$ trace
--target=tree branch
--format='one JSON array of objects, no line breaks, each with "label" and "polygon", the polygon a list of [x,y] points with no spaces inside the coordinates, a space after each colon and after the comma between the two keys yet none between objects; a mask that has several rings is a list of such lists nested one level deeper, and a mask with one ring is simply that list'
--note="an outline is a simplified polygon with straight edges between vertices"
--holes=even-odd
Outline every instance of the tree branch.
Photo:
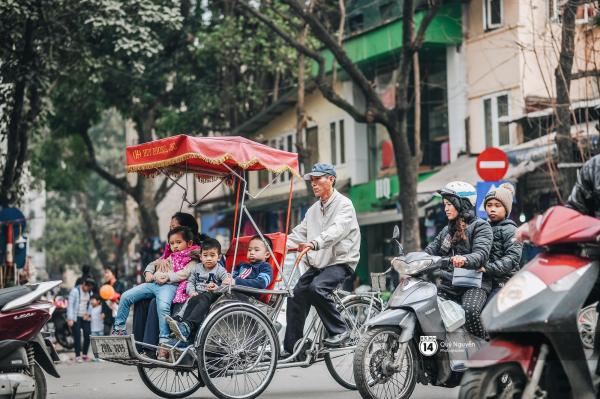
[{"label": "tree branch", "polygon": [[[318,71],[317,76],[313,78],[315,83],[319,88],[324,97],[332,103],[345,111],[359,123],[387,123],[387,116],[385,110],[381,102],[368,82],[366,82],[372,95],[382,108],[369,109],[362,111],[337,94],[325,76],[325,59],[317,52],[300,43],[280,28],[273,22],[254,8],[244,2],[244,0],[238,0],[238,4],[249,13],[261,21],[293,48],[299,52],[313,59],[318,65]],[[348,60],[352,68],[356,67]],[[342,53],[345,50],[341,49]],[[363,79],[366,80],[363,75]]]},{"label": "tree branch", "polygon": [[166,195],[176,183],[168,178],[166,176],[161,183],[161,184],[157,190],[154,195],[154,201],[156,204],[160,203],[164,199]]},{"label": "tree branch", "polygon": [[582,78],[593,77],[600,77],[600,70],[596,69],[591,70],[579,71],[578,71],[572,74],[571,76],[571,80],[582,79]]},{"label": "tree branch", "polygon": [[88,155],[87,167],[91,170],[95,171],[99,176],[114,186],[133,197],[136,198],[134,190],[128,183],[125,178],[118,178],[100,166],[97,161],[93,144],[87,130],[82,129],[79,133],[87,149]]},{"label": "tree branch", "polygon": [[348,56],[342,45],[339,45],[335,39],[326,28],[315,16],[304,11],[303,7],[295,0],[280,0],[284,3],[290,6],[293,11],[310,26],[314,36],[329,50],[340,65],[348,74],[352,80],[359,88],[363,93],[368,103],[381,110],[385,109],[379,97],[360,69]]},{"label": "tree branch", "polygon": [[413,50],[418,51],[421,47],[424,41],[425,37],[426,31],[432,21],[438,12],[441,5],[441,0],[433,0],[429,8],[427,13],[421,22],[413,42]]},{"label": "tree branch", "polygon": [[296,40],[280,28],[272,21],[246,2],[245,0],[238,0],[237,3],[247,12],[262,22],[280,37],[289,45],[299,52],[313,59],[318,62],[324,60],[319,53],[307,47],[302,45]]}]

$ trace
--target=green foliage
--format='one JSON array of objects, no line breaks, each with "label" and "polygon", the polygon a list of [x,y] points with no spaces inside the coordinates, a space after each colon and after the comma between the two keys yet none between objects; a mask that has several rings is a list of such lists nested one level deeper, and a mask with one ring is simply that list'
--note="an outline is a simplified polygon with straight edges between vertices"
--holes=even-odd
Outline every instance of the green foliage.
[{"label": "green foliage", "polygon": [[46,258],[47,270],[50,276],[60,276],[65,269],[69,267],[77,267],[85,263],[94,264],[93,260],[94,248],[81,215],[76,215],[69,212],[69,206],[64,200],[50,197],[47,203],[46,210],[46,215],[49,221],[46,226],[45,235],[34,243],[35,246],[44,250]]}]

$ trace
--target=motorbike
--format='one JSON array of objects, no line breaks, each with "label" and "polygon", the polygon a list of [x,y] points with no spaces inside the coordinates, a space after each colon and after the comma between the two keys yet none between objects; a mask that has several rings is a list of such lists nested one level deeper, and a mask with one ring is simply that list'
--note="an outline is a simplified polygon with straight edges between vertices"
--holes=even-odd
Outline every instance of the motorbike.
[{"label": "motorbike", "polygon": [[517,235],[545,250],[521,268],[488,304],[482,313],[482,321],[492,339],[466,363],[469,368],[463,379],[459,397],[463,399],[472,398],[516,397],[531,398],[535,397],[556,398],[595,398],[598,392],[594,382],[597,378],[595,361],[586,357],[585,347],[578,330],[578,318],[581,310],[596,300],[593,290],[599,271],[600,220],[561,206],[549,208],[546,213],[519,228]]},{"label": "motorbike", "polygon": [[62,296],[56,296],[53,302],[55,309],[50,320],[47,325],[48,332],[54,336],[54,338],[59,345],[66,350],[70,350],[74,348],[74,339],[72,330],[67,323],[67,317],[68,299]]},{"label": "motorbike", "polygon": [[390,298],[386,310],[375,316],[366,324],[366,331],[357,345],[354,358],[354,375],[358,390],[363,398],[376,399],[404,399],[410,397],[417,383],[426,384],[449,388],[458,386],[465,370],[465,360],[481,346],[480,340],[466,332],[462,326],[465,322],[464,311],[457,301],[462,291],[443,285],[438,281],[444,266],[449,265],[449,259],[418,252],[410,253],[404,256],[401,245],[397,240],[399,233],[395,228],[394,236],[399,248],[400,255],[392,260],[392,267],[400,274],[400,282]]},{"label": "motorbike", "polygon": [[54,307],[52,303],[41,299],[43,295],[62,283],[61,281],[50,281],[36,284],[0,289],[0,399],[46,399],[46,380],[44,371],[56,378],[60,377],[54,365],[59,358],[50,341],[42,336],[42,329],[50,318]]}]

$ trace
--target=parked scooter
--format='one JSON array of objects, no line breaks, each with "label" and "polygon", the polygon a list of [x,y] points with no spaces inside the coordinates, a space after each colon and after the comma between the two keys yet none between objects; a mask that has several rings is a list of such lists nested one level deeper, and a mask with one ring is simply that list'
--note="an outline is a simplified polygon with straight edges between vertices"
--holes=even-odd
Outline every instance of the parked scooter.
[{"label": "parked scooter", "polygon": [[460,293],[452,287],[440,286],[439,291],[435,281],[441,272],[440,268],[448,264],[450,258],[443,258],[422,252],[410,253],[404,257],[398,238],[399,232],[395,228],[394,237],[400,250],[400,255],[392,260],[392,266],[400,275],[400,283],[390,298],[387,309],[372,318],[367,324],[367,329],[356,347],[354,361],[354,374],[358,390],[363,398],[376,399],[404,399],[410,397],[417,383],[446,387],[454,387],[459,384],[464,371],[466,359],[480,347],[480,340],[466,332],[462,327],[465,321],[464,311],[460,305],[452,300],[457,300]]},{"label": "parked scooter", "polygon": [[518,233],[524,239],[545,250],[531,261],[513,277],[488,304],[482,314],[482,321],[491,337],[491,341],[472,357],[468,364],[469,369],[463,379],[459,397],[463,399],[480,398],[596,398],[598,393],[594,383],[596,363],[588,360],[578,330],[578,315],[581,309],[594,300],[590,295],[598,277],[599,264],[598,260],[600,232],[600,220],[561,206],[550,209],[543,215],[520,227]]},{"label": "parked scooter", "polygon": [[67,350],[70,350],[74,348],[74,340],[72,328],[68,327],[67,318],[68,298],[61,296],[56,296],[53,302],[55,309],[48,324],[48,330],[54,337],[57,343],[63,348]]},{"label": "parked scooter", "polygon": [[51,302],[40,300],[43,295],[52,289],[61,284],[61,281],[51,281],[37,284],[0,289],[0,399],[17,399],[25,398],[46,399],[46,382],[44,371],[55,377],[60,377],[54,365],[54,361],[59,361],[58,356],[49,340],[42,337],[41,333],[42,329],[51,316],[54,307]]}]

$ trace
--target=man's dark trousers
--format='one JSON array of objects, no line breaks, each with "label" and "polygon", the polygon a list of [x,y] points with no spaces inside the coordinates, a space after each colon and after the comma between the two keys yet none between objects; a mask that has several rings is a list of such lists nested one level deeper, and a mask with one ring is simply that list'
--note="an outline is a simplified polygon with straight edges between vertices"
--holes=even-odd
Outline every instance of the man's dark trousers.
[{"label": "man's dark trousers", "polygon": [[303,332],[306,319],[310,310],[311,305],[314,306],[323,324],[330,336],[343,333],[348,329],[332,297],[332,293],[353,271],[345,264],[337,264],[320,269],[311,267],[300,277],[294,289],[294,296],[287,299],[286,318],[287,324],[284,345],[284,349],[289,352],[293,352],[294,344],[303,337]]}]

